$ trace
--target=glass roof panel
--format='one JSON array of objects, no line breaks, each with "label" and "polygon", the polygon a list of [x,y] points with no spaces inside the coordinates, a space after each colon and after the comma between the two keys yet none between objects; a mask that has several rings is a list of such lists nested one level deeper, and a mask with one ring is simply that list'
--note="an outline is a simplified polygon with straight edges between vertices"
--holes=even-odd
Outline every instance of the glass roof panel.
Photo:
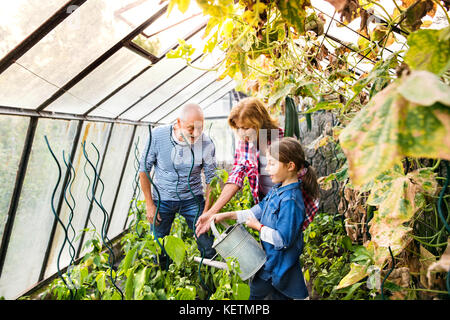
[{"label": "glass roof panel", "polygon": [[159,88],[143,100],[134,106],[129,110],[119,117],[121,118],[131,120],[138,120],[145,116],[152,110],[157,107],[186,86],[204,73],[204,71],[194,69],[190,68],[186,68],[186,69],[179,73],[178,75],[167,81]]},{"label": "glass roof panel", "polygon": [[83,114],[98,103],[104,98],[118,87],[132,78],[136,74],[149,65],[150,61],[138,55],[126,48],[122,48],[115,54],[92,72],[65,94],[48,106],[45,110],[79,114]]},{"label": "glass roof panel", "polygon": [[[61,23],[17,61],[25,69],[57,87],[61,87],[123,38],[134,29],[134,28],[120,18],[120,10],[124,10],[127,5],[133,4],[134,0],[100,0],[96,1],[88,1]],[[146,10],[146,19],[162,7],[158,0],[139,1],[141,10]],[[19,85],[12,85],[13,90],[9,90],[8,95],[13,97],[23,95],[24,91]],[[25,83],[30,76],[25,73],[15,76],[15,81],[21,84]],[[133,23],[137,25],[144,21],[144,15],[141,14]],[[51,96],[41,92],[41,103]],[[27,108],[36,108],[40,104],[35,102],[32,106],[28,104]],[[6,90],[2,85],[0,91]]]},{"label": "glass roof panel", "polygon": [[5,106],[22,108],[27,109],[34,109],[43,101],[43,97],[48,97],[52,94],[57,91],[58,87],[31,73],[16,63],[14,63],[0,75],[0,105]]},{"label": "glass roof panel", "polygon": [[120,118],[132,120],[139,120],[147,115],[149,112],[163,103],[172,96],[195,80],[200,77],[207,71],[204,70],[210,70],[215,64],[213,56],[209,56],[204,59],[202,58],[192,64],[195,68],[189,66],[174,77],[167,81],[159,88],[122,115],[121,114]]},{"label": "glass roof panel", "polygon": [[[147,71],[138,77],[131,83],[125,87],[99,106],[88,115],[93,116],[117,117],[133,104],[137,102],[140,98],[148,93],[162,83],[163,83],[174,74],[186,66],[186,62],[181,59],[170,59],[164,58],[155,64]],[[193,47],[197,47],[201,45],[202,41],[201,37],[202,31],[201,31],[185,42],[193,45]],[[197,49],[193,56],[193,60],[196,58],[202,53]]]},{"label": "glass roof panel", "polygon": [[202,11],[195,2],[192,2],[188,10],[184,14],[175,8],[169,15],[164,15],[162,16],[148,27],[144,32],[136,37],[133,41],[152,54],[159,57],[171,47],[177,43],[178,38],[184,38],[190,32],[196,28],[207,22],[208,18],[202,15]]},{"label": "glass roof panel", "polygon": [[230,112],[230,98],[228,92],[230,91],[228,91],[218,99],[216,95],[216,101],[209,105],[209,107],[205,110],[204,111],[205,117],[206,119],[216,117],[222,117],[227,118]]},{"label": "glass roof panel", "polygon": [[[212,95],[214,95],[215,91],[219,90],[231,80],[228,76],[226,79],[220,81],[216,81],[211,84],[193,96],[189,101],[195,103],[200,104],[201,107],[206,107],[203,102],[207,99]],[[178,105],[178,109],[172,109],[164,118],[159,121],[162,123],[172,123],[177,118],[178,114],[177,110],[181,107]],[[149,116],[142,120],[148,121]]]},{"label": "glass roof panel", "polygon": [[45,1],[39,0],[17,0],[13,1],[0,1],[0,21],[3,23],[0,27],[0,60],[40,26],[68,1],[66,0],[49,0]]},{"label": "glass roof panel", "polygon": [[193,102],[191,99],[199,92],[201,92],[206,87],[217,79],[217,72],[209,72],[204,75],[200,78],[192,83],[186,88],[177,94],[160,106],[155,110],[148,116],[143,119],[145,121],[155,122],[159,122],[163,118],[169,113],[175,109],[188,102]]}]

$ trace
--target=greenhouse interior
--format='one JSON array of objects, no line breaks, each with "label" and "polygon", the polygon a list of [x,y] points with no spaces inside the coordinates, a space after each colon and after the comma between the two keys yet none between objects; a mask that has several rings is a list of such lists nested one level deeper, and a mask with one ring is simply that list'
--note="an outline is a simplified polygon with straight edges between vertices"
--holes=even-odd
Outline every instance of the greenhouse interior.
[{"label": "greenhouse interior", "polygon": [[[343,300],[448,300],[450,296],[450,169],[450,0],[18,0],[0,2],[0,299],[5,300],[246,300],[250,299]],[[184,154],[182,163],[170,155]]]}]

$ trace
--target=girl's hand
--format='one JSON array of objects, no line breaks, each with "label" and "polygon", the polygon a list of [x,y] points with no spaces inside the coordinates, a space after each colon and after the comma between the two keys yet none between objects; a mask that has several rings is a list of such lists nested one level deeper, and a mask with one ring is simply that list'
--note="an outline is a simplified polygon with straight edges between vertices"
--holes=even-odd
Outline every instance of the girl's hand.
[{"label": "girl's hand", "polygon": [[255,230],[260,231],[263,225],[255,218],[253,217],[247,219],[246,224],[247,226]]},{"label": "girl's hand", "polygon": [[213,218],[214,218],[214,222],[217,223],[221,222],[222,221],[227,219],[228,217],[228,212],[224,212],[224,213],[215,214]]}]

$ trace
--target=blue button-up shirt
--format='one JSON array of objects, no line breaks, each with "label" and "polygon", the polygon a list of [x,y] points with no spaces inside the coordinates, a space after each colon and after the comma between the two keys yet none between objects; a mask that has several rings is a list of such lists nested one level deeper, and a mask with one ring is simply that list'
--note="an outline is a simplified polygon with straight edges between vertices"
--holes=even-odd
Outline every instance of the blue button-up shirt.
[{"label": "blue button-up shirt", "polygon": [[265,280],[271,280],[274,287],[287,296],[296,299],[303,299],[307,297],[308,293],[301,268],[299,258],[303,249],[303,235],[301,226],[304,220],[305,210],[302,194],[299,182],[281,187],[281,184],[274,185],[264,199],[258,204],[251,208],[252,212],[259,221],[264,225],[275,230],[274,235],[274,244],[262,241],[262,245],[265,251],[267,257],[267,261],[259,273],[260,277]]},{"label": "blue button-up shirt", "polygon": [[[139,168],[140,172],[151,171],[154,167],[154,177],[153,181],[159,192],[160,199],[158,199],[158,195],[154,187],[152,190],[152,196],[154,200],[186,200],[192,198],[191,190],[196,195],[203,195],[203,189],[201,177],[202,169],[204,173],[206,184],[209,184],[215,175],[216,168],[215,147],[211,139],[203,133],[200,138],[196,141],[192,147],[194,155],[194,160],[192,157],[191,147],[185,143],[181,143],[173,138],[173,127],[169,125],[153,128],[152,133],[151,146],[149,138],[141,158]],[[192,161],[194,165],[191,171]]]}]

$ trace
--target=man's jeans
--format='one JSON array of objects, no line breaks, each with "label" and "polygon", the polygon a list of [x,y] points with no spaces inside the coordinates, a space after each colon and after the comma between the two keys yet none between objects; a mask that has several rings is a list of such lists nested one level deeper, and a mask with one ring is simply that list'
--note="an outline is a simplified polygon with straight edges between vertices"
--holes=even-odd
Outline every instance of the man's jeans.
[{"label": "man's jeans", "polygon": [[[197,220],[203,212],[205,203],[203,196],[197,196],[198,204],[195,198],[180,201],[164,200],[160,200],[159,214],[161,221],[159,225],[155,226],[155,233],[158,238],[162,238],[170,233],[170,230],[174,219],[177,212],[186,219],[189,228],[194,231],[194,220],[198,212]],[[212,246],[215,236],[204,233],[198,237],[197,244],[199,251],[205,250],[204,257],[207,258],[212,258],[216,253]],[[158,201],[156,200],[154,205],[158,206]],[[199,203],[200,209],[198,206]]]}]

